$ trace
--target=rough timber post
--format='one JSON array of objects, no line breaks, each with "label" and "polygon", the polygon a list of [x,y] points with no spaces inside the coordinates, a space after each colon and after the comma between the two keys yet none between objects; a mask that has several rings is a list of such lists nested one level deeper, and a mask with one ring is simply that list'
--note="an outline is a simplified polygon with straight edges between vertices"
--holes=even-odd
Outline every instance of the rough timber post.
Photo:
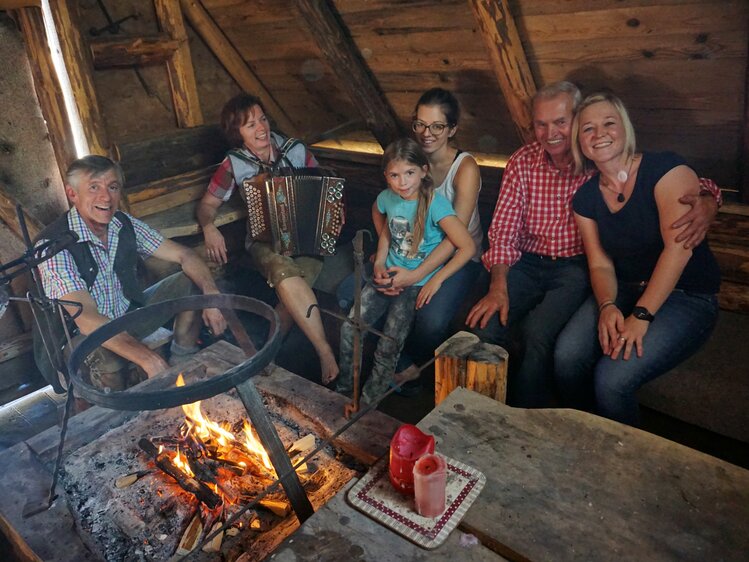
[{"label": "rough timber post", "polygon": [[462,331],[452,336],[435,350],[435,405],[439,404],[458,386],[469,389],[504,403],[506,399],[508,352],[499,346],[481,342],[476,335]]}]

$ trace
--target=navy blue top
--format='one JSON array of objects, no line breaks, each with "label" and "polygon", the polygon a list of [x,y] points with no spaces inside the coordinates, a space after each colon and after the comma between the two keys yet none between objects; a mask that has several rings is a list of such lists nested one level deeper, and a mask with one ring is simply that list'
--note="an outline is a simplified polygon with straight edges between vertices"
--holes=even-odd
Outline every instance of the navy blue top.
[{"label": "navy blue top", "polygon": [[[686,164],[684,159],[673,153],[647,153],[643,155],[631,196],[620,210],[612,213],[607,206],[599,187],[599,175],[594,176],[579,189],[573,199],[573,208],[577,214],[597,221],[601,245],[613,262],[615,267],[617,278],[620,282],[636,282],[649,281],[664,246],[660,230],[659,216],[654,193],[655,186],[664,175],[677,166]],[[718,292],[720,284],[720,272],[716,261],[705,239],[693,251],[692,255],[677,283],[676,288],[699,293],[714,294]]]}]

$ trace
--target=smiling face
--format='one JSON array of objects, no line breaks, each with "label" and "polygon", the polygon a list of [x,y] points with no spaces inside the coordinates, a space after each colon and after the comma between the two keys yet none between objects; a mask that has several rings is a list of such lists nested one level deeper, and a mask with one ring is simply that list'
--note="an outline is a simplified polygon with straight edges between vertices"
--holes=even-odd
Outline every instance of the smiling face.
[{"label": "smiling face", "polygon": [[269,152],[271,139],[270,130],[270,125],[266,116],[260,106],[254,105],[247,111],[245,123],[239,127],[239,133],[245,146],[257,156],[262,158],[269,157]]},{"label": "smiling face", "polygon": [[571,125],[573,118],[573,99],[568,93],[563,93],[547,99],[543,98],[536,100],[533,109],[533,122],[535,135],[537,140],[549,155],[556,166],[561,169],[569,165],[572,160],[571,145]]},{"label": "smiling face", "polygon": [[70,200],[77,210],[82,219],[97,237],[106,236],[107,227],[114,215],[120,202],[122,185],[114,168],[99,174],[87,174],[83,172],[75,179],[75,185],[66,184],[66,192]]},{"label": "smiling face", "polygon": [[607,101],[602,101],[585,107],[578,116],[578,139],[582,153],[597,165],[613,160],[620,159],[625,149],[627,137],[620,115],[614,105]]},{"label": "smiling face", "polygon": [[[431,155],[447,146],[450,138],[455,135],[458,126],[449,127],[447,118],[440,105],[419,105],[416,111],[414,122],[426,125],[420,133],[414,132],[414,136],[416,140],[427,155]],[[446,125],[445,129],[438,135],[433,134],[430,130],[428,126],[436,123]]]},{"label": "smiling face", "polygon": [[426,166],[422,167],[403,160],[393,160],[388,165],[384,173],[386,179],[389,187],[392,190],[402,198],[408,200],[415,200],[418,196],[418,191],[420,186],[428,171]]}]

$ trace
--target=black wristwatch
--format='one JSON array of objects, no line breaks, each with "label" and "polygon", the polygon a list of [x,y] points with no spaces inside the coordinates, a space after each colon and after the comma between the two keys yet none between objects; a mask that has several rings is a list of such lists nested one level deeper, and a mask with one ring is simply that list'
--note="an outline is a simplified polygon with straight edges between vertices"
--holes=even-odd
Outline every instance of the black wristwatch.
[{"label": "black wristwatch", "polygon": [[632,314],[635,318],[649,322],[652,322],[654,319],[654,315],[650,313],[648,309],[644,307],[640,306],[635,306],[632,310]]}]

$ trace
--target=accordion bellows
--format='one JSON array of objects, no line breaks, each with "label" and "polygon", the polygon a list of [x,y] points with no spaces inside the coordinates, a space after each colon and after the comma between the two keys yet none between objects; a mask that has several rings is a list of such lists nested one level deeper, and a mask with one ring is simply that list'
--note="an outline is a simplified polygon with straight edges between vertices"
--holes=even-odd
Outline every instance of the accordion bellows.
[{"label": "accordion bellows", "polygon": [[327,175],[330,171],[317,168],[282,169],[274,174],[264,173],[243,181],[242,191],[248,210],[248,229],[253,240],[271,243],[276,252],[286,256],[307,255],[333,255],[335,251],[338,235],[342,225],[344,208],[343,197],[345,182],[343,178]]}]

